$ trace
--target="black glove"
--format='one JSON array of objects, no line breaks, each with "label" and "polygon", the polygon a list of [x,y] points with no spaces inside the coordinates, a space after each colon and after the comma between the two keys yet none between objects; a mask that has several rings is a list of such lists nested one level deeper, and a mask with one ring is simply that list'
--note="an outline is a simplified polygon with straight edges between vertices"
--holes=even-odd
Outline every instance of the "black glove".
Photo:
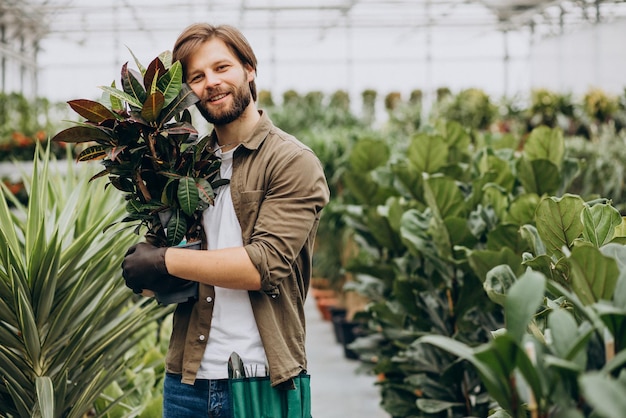
[{"label": "black glove", "polygon": [[122,263],[123,275],[127,287],[133,290],[134,293],[141,293],[144,289],[148,289],[158,293],[165,293],[170,292],[184,285],[189,283],[189,281],[170,275],[167,270],[165,262],[165,253],[168,247],[156,247],[148,243],[139,243],[129,248]]}]

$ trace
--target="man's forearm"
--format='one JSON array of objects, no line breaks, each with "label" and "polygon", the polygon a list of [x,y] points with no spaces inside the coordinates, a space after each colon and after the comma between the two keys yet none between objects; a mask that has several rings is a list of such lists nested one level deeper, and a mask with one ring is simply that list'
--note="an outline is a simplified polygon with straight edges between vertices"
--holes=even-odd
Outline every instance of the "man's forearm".
[{"label": "man's forearm", "polygon": [[247,253],[243,247],[228,248],[219,250],[201,251],[177,248],[171,247],[165,254],[165,260],[168,273],[174,276],[220,287],[247,290],[257,290],[261,289],[260,274],[251,261]]}]

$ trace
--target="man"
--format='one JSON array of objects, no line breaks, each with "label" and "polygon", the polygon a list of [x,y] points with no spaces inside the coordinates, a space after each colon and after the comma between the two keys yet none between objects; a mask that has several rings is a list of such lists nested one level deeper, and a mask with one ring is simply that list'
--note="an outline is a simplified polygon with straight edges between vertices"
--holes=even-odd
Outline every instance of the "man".
[{"label": "man", "polygon": [[173,48],[173,60],[182,62],[185,81],[199,98],[198,110],[213,125],[212,144],[222,159],[221,175],[231,182],[217,190],[215,205],[208,208],[202,216],[209,251],[196,251],[178,248],[156,248],[145,242],[132,247],[125,258],[123,266],[126,283],[132,289],[148,289],[156,281],[173,276],[199,282],[199,299],[177,305],[166,363],[167,373],[164,386],[164,417],[229,416],[227,373],[227,362],[232,352],[238,352],[247,368],[259,375],[269,374],[273,386],[284,390],[293,386],[292,378],[306,370],[304,302],[309,285],[314,238],[322,208],[328,203],[329,191],[320,162],[310,149],[272,124],[267,115],[256,107],[256,56],[244,36],[234,27],[194,24],[183,31]]}]

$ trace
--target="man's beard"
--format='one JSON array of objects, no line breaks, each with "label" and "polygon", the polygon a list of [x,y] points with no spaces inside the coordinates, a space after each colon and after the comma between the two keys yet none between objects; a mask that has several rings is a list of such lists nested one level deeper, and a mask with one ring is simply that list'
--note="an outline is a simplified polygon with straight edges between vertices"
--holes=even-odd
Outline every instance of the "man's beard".
[{"label": "man's beard", "polygon": [[[210,123],[214,125],[225,125],[234,121],[241,116],[251,101],[251,95],[248,83],[244,82],[233,91],[231,95],[233,101],[231,107],[224,109],[217,109],[217,111],[211,111],[207,108],[210,106],[205,106],[203,101],[198,102],[196,106],[203,117]],[[210,91],[209,97],[215,94]]]}]

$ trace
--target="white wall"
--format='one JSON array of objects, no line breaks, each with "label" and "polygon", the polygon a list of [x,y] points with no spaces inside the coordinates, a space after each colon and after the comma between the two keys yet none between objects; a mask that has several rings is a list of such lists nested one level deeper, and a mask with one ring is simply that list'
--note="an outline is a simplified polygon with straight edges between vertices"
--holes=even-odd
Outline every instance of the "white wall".
[{"label": "white wall", "polygon": [[546,88],[566,93],[571,93],[577,96],[585,93],[591,88],[600,88],[608,93],[617,94],[622,94],[626,85],[626,20],[597,25],[555,38],[541,40],[530,47],[530,84],[536,88]]}]

